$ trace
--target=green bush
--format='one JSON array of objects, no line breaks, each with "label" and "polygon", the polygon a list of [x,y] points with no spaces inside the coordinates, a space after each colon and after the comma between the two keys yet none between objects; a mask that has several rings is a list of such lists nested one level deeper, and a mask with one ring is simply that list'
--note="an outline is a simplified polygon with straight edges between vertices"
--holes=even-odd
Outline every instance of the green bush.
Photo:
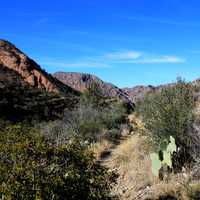
[{"label": "green bush", "polygon": [[49,143],[39,134],[38,131],[22,125],[15,125],[6,128],[3,132],[0,133],[0,184],[0,193],[3,199],[10,200],[30,200],[34,199],[41,200],[65,200],[76,200],[80,199],[85,200],[92,200],[109,199],[110,186],[111,182],[115,180],[115,174],[108,172],[106,168],[96,163],[92,152],[88,150],[87,146],[76,139],[70,141],[68,144],[56,146]]},{"label": "green bush", "polygon": [[167,140],[172,136],[175,138],[177,146],[182,150],[178,153],[185,157],[183,157],[180,159],[182,163],[181,166],[186,160],[190,160],[191,155],[189,155],[190,148],[192,144],[192,133],[194,117],[193,112],[195,103],[194,98],[194,93],[193,86],[179,79],[175,85],[164,88],[159,92],[152,94],[147,95],[144,100],[140,105],[137,112],[141,114],[144,122],[145,122],[145,126],[150,132],[154,142],[155,142],[157,147],[165,140]]}]

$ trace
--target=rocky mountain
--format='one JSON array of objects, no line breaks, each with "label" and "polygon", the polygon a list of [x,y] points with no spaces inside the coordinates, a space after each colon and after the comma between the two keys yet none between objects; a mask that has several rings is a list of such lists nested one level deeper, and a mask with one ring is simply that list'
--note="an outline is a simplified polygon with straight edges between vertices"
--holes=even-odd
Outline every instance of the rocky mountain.
[{"label": "rocky mountain", "polygon": [[59,80],[63,82],[64,84],[68,85],[74,89],[79,91],[82,92],[86,91],[86,90],[92,86],[92,84],[96,84],[99,88],[103,94],[105,96],[114,98],[118,98],[131,105],[132,106],[133,106],[133,102],[130,99],[127,93],[121,89],[110,83],[105,82],[100,79],[94,75],[81,73],[71,72],[57,72],[52,75],[55,77]]},{"label": "rocky mountain", "polygon": [[51,75],[42,70],[40,66],[23,53],[12,44],[4,40],[0,40],[0,118],[4,118],[12,120],[31,119],[42,119],[46,120],[53,119],[57,118],[61,116],[65,108],[71,109],[77,104],[79,97],[79,93],[70,87],[64,84],[55,78]]},{"label": "rocky mountain", "polygon": [[0,64],[4,66],[17,72],[23,79],[26,82],[31,86],[35,87],[36,88],[44,89],[49,92],[60,93],[60,92],[65,94],[78,93],[73,90],[73,89],[56,79],[51,75],[42,70],[40,66],[26,55],[17,48],[12,44],[9,42],[4,40],[0,40]]},{"label": "rocky mountain", "polygon": [[66,108],[71,109],[76,106],[78,101],[78,97],[70,95],[68,96],[64,96],[56,93],[52,93],[44,91],[43,89],[39,89],[32,86],[25,82],[21,76],[17,72],[6,67],[0,64],[0,118],[7,119],[13,121],[27,120],[30,121],[34,119],[37,120],[52,120],[61,117],[63,113]]}]

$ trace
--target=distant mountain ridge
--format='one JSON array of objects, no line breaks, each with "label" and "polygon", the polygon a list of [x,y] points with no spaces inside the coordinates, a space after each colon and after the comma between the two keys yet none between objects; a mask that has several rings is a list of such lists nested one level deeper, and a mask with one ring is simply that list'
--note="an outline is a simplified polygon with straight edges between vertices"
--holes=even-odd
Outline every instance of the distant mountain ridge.
[{"label": "distant mountain ridge", "polygon": [[100,88],[104,95],[109,97],[118,98],[122,100],[131,104],[133,104],[139,100],[142,100],[146,94],[153,93],[158,91],[162,88],[171,86],[174,84],[168,84],[157,86],[147,85],[149,86],[141,86],[143,85],[133,87],[131,88],[119,88],[113,84],[102,81],[101,79],[94,75],[84,73],[72,72],[57,72],[52,75],[62,82],[67,85],[78,91],[82,92],[86,91],[94,82]]},{"label": "distant mountain ridge", "polygon": [[127,103],[131,105],[133,105],[133,103],[126,92],[125,91],[110,83],[105,82],[101,80],[101,79],[94,75],[82,73],[72,72],[57,72],[52,75],[62,82],[67,85],[68,85],[74,89],[79,91],[82,92],[86,91],[91,85],[95,83],[101,90],[104,96],[110,97],[113,98],[118,98]]},{"label": "distant mountain ridge", "polygon": [[134,102],[138,102],[136,101],[140,100],[144,99],[144,97],[146,94],[154,92],[158,90],[156,87],[151,85],[147,86],[144,86],[140,85],[142,86],[137,86],[130,88],[123,88],[123,92],[124,90],[128,95],[130,99]]},{"label": "distant mountain ridge", "polygon": [[136,102],[144,99],[145,95],[152,93],[158,92],[159,91],[163,88],[171,87],[174,86],[174,83],[169,83],[171,84],[164,84],[157,86],[150,85],[146,86],[141,85],[130,88],[123,88],[123,92],[124,90],[128,95],[130,99],[134,102]]}]

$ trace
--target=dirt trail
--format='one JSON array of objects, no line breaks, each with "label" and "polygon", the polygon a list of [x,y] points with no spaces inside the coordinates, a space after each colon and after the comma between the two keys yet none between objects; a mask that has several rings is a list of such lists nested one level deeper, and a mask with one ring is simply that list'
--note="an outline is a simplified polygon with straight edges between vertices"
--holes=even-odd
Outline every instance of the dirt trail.
[{"label": "dirt trail", "polygon": [[108,149],[105,149],[101,154],[98,161],[99,162],[103,164],[106,164],[112,156],[112,152],[117,148],[123,143],[132,137],[139,129],[143,129],[143,125],[141,125],[141,121],[132,114],[131,113],[128,117],[129,121],[129,124],[132,128],[133,126],[133,131],[129,132],[127,132],[127,133],[123,135],[115,141],[113,145]]},{"label": "dirt trail", "polygon": [[119,179],[118,177],[117,183],[113,188],[112,194],[120,196],[121,200],[133,200],[135,195],[138,196],[138,191],[146,189],[152,183],[153,179],[152,174],[148,172],[150,172],[150,163],[148,151],[148,146],[145,146],[145,138],[139,134],[143,131],[143,126],[141,122],[133,115],[129,115],[129,122],[133,127],[134,131],[130,132],[126,135],[120,137],[115,144],[114,144],[108,149],[102,152],[100,157],[99,162],[110,169],[116,171],[119,175]]},{"label": "dirt trail", "polygon": [[108,149],[106,149],[103,151],[101,153],[99,157],[98,162],[102,164],[103,165],[107,166],[109,161],[110,163],[111,161],[113,151],[117,149],[123,142],[127,140],[131,137],[131,133],[129,135],[123,136],[122,136],[116,140],[114,144]]}]

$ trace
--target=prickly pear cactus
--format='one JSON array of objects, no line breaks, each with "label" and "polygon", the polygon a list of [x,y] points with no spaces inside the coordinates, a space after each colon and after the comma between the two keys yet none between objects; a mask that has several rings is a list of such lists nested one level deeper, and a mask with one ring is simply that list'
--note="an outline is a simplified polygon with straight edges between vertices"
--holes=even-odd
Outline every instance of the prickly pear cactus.
[{"label": "prickly pear cactus", "polygon": [[152,164],[152,173],[156,176],[158,177],[160,168],[162,167],[162,163],[159,158],[159,155],[157,153],[153,153],[151,154],[150,155],[150,156]]},{"label": "prickly pear cactus", "polygon": [[176,153],[177,148],[176,145],[175,140],[171,135],[170,138],[168,145],[166,141],[166,140],[162,142],[160,146],[160,150],[162,154],[162,160],[160,160],[160,158],[159,153],[154,153],[150,154],[150,157],[152,165],[152,173],[156,176],[157,176],[158,178],[160,169],[164,166],[168,166],[168,167],[172,168],[172,156],[175,151]]}]

